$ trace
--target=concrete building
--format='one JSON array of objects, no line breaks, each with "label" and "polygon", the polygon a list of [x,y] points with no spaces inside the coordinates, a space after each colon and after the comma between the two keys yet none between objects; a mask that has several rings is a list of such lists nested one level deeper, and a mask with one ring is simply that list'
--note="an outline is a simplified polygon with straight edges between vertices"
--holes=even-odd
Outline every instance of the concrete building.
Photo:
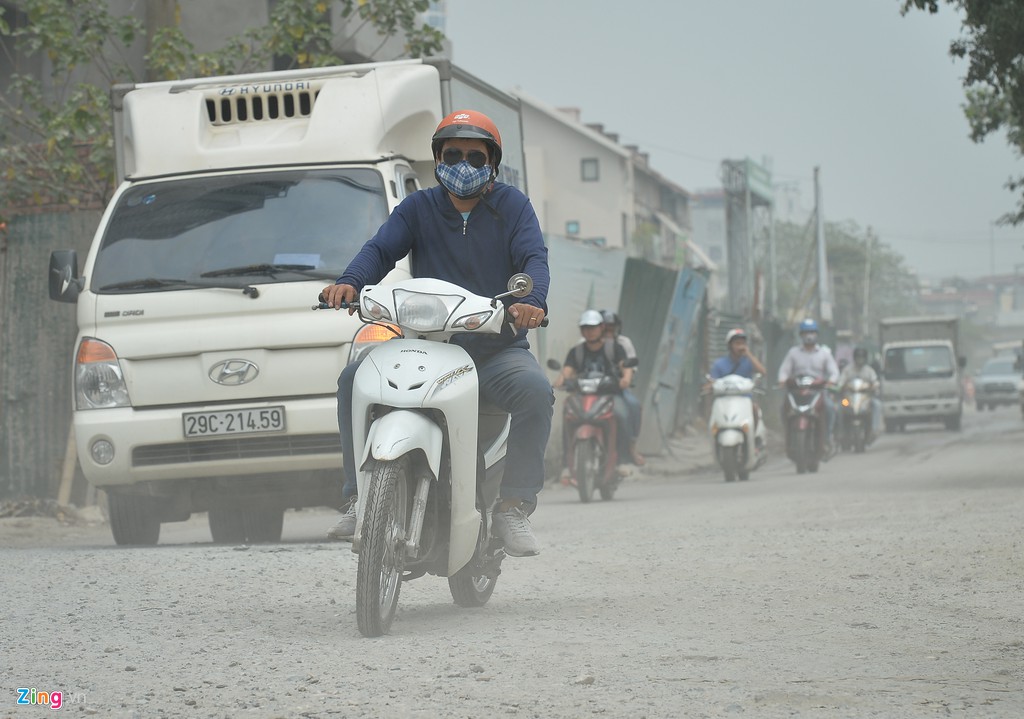
[{"label": "concrete building", "polygon": [[556,109],[518,89],[511,91],[522,103],[524,140],[530,194],[545,235],[562,236],[600,247],[613,248],[628,248],[635,228],[634,209],[634,176],[631,152],[600,132],[581,123],[577,109]]}]

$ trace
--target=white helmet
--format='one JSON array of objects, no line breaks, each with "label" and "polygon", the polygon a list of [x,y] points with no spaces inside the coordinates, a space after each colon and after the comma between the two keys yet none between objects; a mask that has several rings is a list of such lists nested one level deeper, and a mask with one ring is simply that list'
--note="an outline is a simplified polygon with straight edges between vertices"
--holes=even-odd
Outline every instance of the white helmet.
[{"label": "white helmet", "polygon": [[599,311],[592,309],[587,309],[580,315],[579,326],[593,326],[602,325],[604,322],[602,315]]},{"label": "white helmet", "polygon": [[726,344],[728,345],[733,339],[740,338],[746,340],[747,336],[746,332],[741,328],[736,328],[729,331],[726,336]]}]

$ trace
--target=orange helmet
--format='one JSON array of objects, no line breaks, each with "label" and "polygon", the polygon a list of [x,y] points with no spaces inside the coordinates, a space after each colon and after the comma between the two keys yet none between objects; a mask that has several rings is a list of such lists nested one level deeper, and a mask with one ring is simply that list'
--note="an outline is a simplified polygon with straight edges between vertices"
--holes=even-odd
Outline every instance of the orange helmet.
[{"label": "orange helmet", "polygon": [[455,138],[483,140],[490,149],[493,160],[493,167],[496,172],[502,157],[501,137],[495,124],[490,118],[482,113],[471,110],[459,110],[448,115],[438,125],[432,138],[431,145],[433,156],[437,157],[445,140]]}]

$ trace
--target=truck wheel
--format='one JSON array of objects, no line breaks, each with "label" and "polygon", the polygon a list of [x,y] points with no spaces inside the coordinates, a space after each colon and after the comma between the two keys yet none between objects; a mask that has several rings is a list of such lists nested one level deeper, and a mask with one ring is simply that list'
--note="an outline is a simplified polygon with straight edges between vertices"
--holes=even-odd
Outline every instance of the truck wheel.
[{"label": "truck wheel", "polygon": [[888,419],[884,419],[884,426],[886,433],[894,433],[898,431],[899,427],[896,421]]},{"label": "truck wheel", "polygon": [[945,425],[947,430],[954,431],[959,431],[961,428],[961,415],[956,415],[956,416],[945,419]]},{"label": "truck wheel", "polygon": [[126,494],[108,494],[111,528],[115,543],[119,545],[155,545],[159,541],[160,524],[153,498],[145,496]]}]

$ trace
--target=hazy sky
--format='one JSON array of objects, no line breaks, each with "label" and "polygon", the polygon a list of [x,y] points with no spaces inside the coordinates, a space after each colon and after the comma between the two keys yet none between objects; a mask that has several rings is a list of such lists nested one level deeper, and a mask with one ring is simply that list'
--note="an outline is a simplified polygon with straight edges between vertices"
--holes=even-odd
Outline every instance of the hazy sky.
[{"label": "hazy sky", "polygon": [[825,218],[871,226],[883,240],[905,255],[910,266],[924,276],[989,274],[993,245],[996,273],[1024,271],[1024,228],[991,227],[990,222],[1016,206],[1016,197],[1002,187],[1009,176],[1024,173],[1024,165],[999,133],[982,144],[971,143],[962,109],[964,64],[948,57],[949,42],[960,34],[960,18],[947,6],[937,16],[917,11],[901,17],[897,0],[447,0],[447,28],[456,64],[502,89],[517,88],[550,105],[580,107],[584,122],[599,123],[650,154],[652,167],[690,191],[716,186],[722,158],[770,159],[776,182],[796,185],[805,212],[813,206],[813,167],[820,167]]}]

